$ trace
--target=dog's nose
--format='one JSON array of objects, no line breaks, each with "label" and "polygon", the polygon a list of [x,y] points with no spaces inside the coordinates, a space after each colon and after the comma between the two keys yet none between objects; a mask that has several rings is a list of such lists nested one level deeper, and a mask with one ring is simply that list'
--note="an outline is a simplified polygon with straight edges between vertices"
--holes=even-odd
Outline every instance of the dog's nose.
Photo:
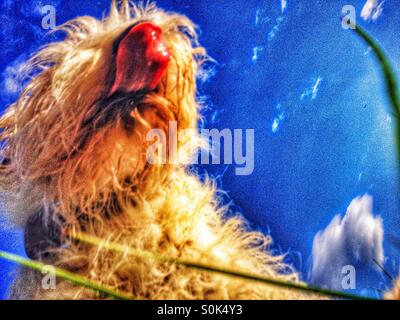
[{"label": "dog's nose", "polygon": [[117,92],[128,93],[144,90],[154,90],[157,86],[166,70],[171,57],[171,54],[163,38],[162,29],[150,22],[143,22],[132,27],[120,42],[116,54],[116,69],[115,80],[109,95],[111,95]]}]

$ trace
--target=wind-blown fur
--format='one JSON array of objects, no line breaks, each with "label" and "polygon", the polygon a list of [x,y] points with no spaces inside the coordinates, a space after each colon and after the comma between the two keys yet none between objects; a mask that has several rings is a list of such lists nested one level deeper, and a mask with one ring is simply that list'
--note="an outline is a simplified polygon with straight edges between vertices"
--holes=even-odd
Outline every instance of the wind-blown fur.
[{"label": "wind-blown fur", "polygon": [[[18,101],[9,108],[0,120],[1,157],[0,186],[5,209],[15,222],[25,227],[29,218],[41,211],[45,230],[60,228],[60,244],[37,252],[37,259],[68,269],[92,280],[130,294],[139,299],[296,299],[305,297],[302,293],[219,275],[192,270],[180,266],[127,256],[71,240],[67,234],[81,231],[121,244],[173,257],[190,259],[218,266],[228,267],[291,281],[298,281],[298,276],[283,261],[281,256],[273,256],[268,250],[271,239],[257,232],[249,232],[240,217],[226,217],[226,209],[219,205],[216,189],[211,181],[203,182],[184,165],[150,165],[146,163],[146,134],[151,127],[167,130],[168,121],[177,121],[179,133],[186,129],[194,129],[179,137],[179,154],[189,158],[202,144],[197,128],[200,107],[196,101],[196,77],[199,66],[205,58],[205,50],[198,45],[195,27],[192,22],[182,15],[164,12],[153,5],[137,6],[123,0],[120,6],[113,2],[109,16],[100,21],[90,17],[80,17],[60,27],[66,34],[65,40],[51,44],[41,50],[29,63],[30,80]],[[165,40],[172,54],[172,59],[166,73],[157,88],[138,102],[128,95],[108,102],[106,96],[111,84],[110,79],[114,72],[112,49],[114,41],[133,23],[144,20],[153,22],[163,30]],[[100,297],[91,291],[60,281],[54,291],[41,289],[40,274],[23,269],[11,291],[11,298],[54,299],[91,299]]]},{"label": "wind-blown fur", "polygon": [[389,291],[385,293],[384,298],[390,300],[400,300],[400,277],[398,277],[393,283],[393,288]]}]

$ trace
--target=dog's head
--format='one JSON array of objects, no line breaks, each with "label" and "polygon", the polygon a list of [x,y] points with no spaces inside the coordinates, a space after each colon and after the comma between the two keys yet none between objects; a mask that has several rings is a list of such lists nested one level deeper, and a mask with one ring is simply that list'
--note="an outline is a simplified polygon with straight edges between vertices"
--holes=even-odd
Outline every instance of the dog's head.
[{"label": "dog's head", "polygon": [[[191,21],[183,16],[162,11],[153,5],[135,6],[124,0],[119,6],[113,1],[109,16],[101,20],[90,17],[80,17],[58,28],[67,34],[64,40],[49,45],[36,54],[29,63],[31,78],[19,99],[0,120],[2,148],[2,162],[0,174],[1,188],[20,198],[12,200],[22,206],[13,211],[23,211],[27,215],[41,207],[52,204],[70,211],[75,207],[80,210],[94,211],[115,202],[116,194],[138,193],[146,183],[146,179],[155,169],[160,183],[167,169],[149,165],[146,160],[146,150],[149,145],[145,135],[152,128],[167,130],[169,121],[176,121],[179,130],[196,128],[198,121],[198,106],[196,102],[196,74],[204,52],[197,44],[195,28]],[[179,136],[179,146],[190,154],[198,145],[197,134]]]}]

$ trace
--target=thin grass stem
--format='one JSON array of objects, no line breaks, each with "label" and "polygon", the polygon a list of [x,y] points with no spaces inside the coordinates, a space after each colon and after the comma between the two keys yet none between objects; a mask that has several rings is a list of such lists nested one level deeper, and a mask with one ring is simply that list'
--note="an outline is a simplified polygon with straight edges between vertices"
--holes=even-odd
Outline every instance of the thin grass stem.
[{"label": "thin grass stem", "polygon": [[[107,296],[114,299],[123,300],[132,300],[135,298],[127,294],[124,294],[106,286],[104,286],[79,275],[70,272],[57,267],[52,266],[54,269],[56,277],[67,281],[72,283],[89,289],[102,295]],[[40,262],[31,260],[25,258],[8,252],[0,251],[0,258],[1,258],[19,265],[25,267],[41,272],[48,266]]]},{"label": "thin grass stem", "polygon": [[216,267],[206,264],[183,259],[179,259],[156,254],[146,251],[132,248],[128,246],[115,243],[82,233],[71,235],[75,239],[94,246],[119,253],[145,259],[150,259],[165,263],[169,263],[183,266],[191,269],[195,269],[207,272],[215,273],[263,283],[287,289],[299,290],[320,295],[324,295],[343,299],[360,300],[376,300],[370,298],[351,294],[307,285],[300,283],[294,283],[263,276],[226,268]]}]

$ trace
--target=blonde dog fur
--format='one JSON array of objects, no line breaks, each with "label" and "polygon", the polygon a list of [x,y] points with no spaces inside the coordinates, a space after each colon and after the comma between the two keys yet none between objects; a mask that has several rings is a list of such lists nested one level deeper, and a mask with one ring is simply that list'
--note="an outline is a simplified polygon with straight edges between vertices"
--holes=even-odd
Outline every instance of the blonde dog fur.
[{"label": "blonde dog fur", "polygon": [[[198,44],[195,25],[185,16],[163,11],[151,4],[144,6],[123,1],[118,4],[113,1],[109,16],[101,20],[90,17],[80,17],[58,28],[67,34],[63,41],[50,44],[37,53],[28,64],[30,79],[25,89],[16,103],[10,106],[0,121],[3,164],[0,173],[2,201],[9,216],[14,222],[24,226],[28,218],[42,208],[47,222],[59,224],[63,231],[63,245],[53,250],[51,263],[140,299],[301,299],[307,297],[300,292],[189,269],[177,265],[132,257],[71,240],[68,235],[82,231],[106,240],[176,258],[184,258],[295,282],[299,281],[297,273],[284,263],[282,256],[274,256],[268,249],[272,239],[260,233],[248,231],[245,223],[240,216],[226,217],[227,208],[221,207],[213,181],[202,182],[186,165],[150,165],[146,162],[145,151],[149,144],[144,137],[150,128],[166,129],[169,121],[177,121],[179,132],[191,132],[179,136],[178,146],[181,158],[190,157],[203,145],[197,130],[200,107],[196,100],[196,78],[200,64],[206,59],[205,50]],[[137,105],[132,103],[130,115],[134,121],[133,130],[127,130],[117,108],[113,117],[105,119],[107,110],[96,114],[94,106],[107,90],[107,79],[112,67],[111,49],[114,41],[124,30],[136,21],[152,21],[161,28],[172,57],[166,73],[156,89],[150,93]],[[22,269],[10,294],[10,298],[55,299],[97,299],[99,295],[89,290],[58,280],[57,290],[42,290],[39,273]],[[92,125],[83,125],[90,119]]]}]

